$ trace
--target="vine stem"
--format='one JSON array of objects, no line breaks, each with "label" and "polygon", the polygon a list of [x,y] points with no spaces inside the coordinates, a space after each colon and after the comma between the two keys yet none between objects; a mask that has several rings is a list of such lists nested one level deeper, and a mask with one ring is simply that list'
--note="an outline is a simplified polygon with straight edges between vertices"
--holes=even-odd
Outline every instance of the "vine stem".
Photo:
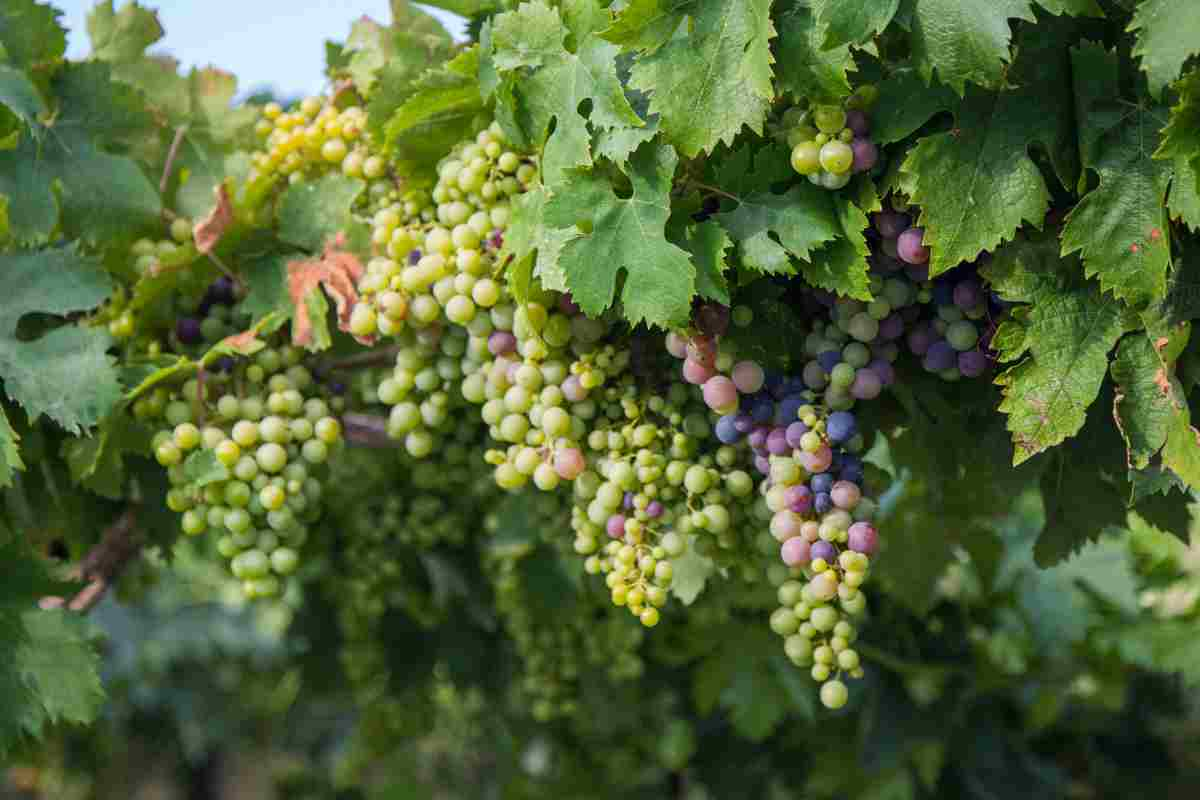
[{"label": "vine stem", "polygon": [[175,134],[169,149],[160,181],[159,188],[160,194],[165,194],[173,170],[174,162],[177,156],[184,137],[188,129],[188,125],[184,124],[176,128]]},{"label": "vine stem", "polygon": [[388,436],[387,431],[387,419],[383,416],[351,412],[342,415],[342,422],[346,440],[349,444],[373,448],[394,448],[400,446],[399,442]]},{"label": "vine stem", "polygon": [[391,363],[400,351],[401,347],[397,345],[374,349],[353,355],[340,358],[321,361],[317,366],[317,370],[351,370],[367,366],[374,366]]},{"label": "vine stem", "polygon": [[104,533],[101,539],[70,572],[71,579],[87,581],[85,587],[70,598],[51,596],[42,598],[38,605],[43,609],[62,608],[81,613],[87,613],[102,599],[107,590],[139,552],[143,543],[136,527],[136,515],[133,509],[127,509]]},{"label": "vine stem", "polygon": [[737,196],[721,189],[710,185],[694,181],[687,181],[691,186],[708,192],[740,203],[742,199]]}]

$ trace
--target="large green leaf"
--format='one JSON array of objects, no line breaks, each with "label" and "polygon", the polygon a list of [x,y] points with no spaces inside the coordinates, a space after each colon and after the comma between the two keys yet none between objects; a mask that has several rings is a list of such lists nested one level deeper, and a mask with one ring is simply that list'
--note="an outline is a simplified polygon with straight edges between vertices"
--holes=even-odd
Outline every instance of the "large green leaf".
[{"label": "large green leaf", "polygon": [[846,2],[842,0],[812,0],[811,4],[818,28],[824,32],[823,49],[827,50],[843,44],[861,44],[885,29],[900,7],[900,0],[861,0],[857,2]]},{"label": "large green leaf", "polygon": [[[590,125],[595,131],[637,129],[645,124],[629,104],[615,66],[619,47],[598,37],[590,28],[572,32],[557,10],[538,0],[522,4],[517,10],[494,17],[491,29],[491,63],[499,74],[512,82],[516,119],[530,140],[543,144],[543,180],[553,187],[565,170],[592,164]],[[575,11],[595,10],[593,2],[576,3]],[[598,14],[578,14],[579,18],[598,21]],[[585,116],[580,109],[585,103],[591,109]],[[574,50],[566,49],[569,37],[574,43]]]},{"label": "large green leaf", "polygon": [[745,127],[760,133],[773,96],[770,40],[776,35],[769,14],[770,0],[652,0],[627,4],[616,16],[612,26],[603,33],[608,40],[640,51],[632,69],[630,85],[650,94],[649,112],[660,115],[659,128],[686,158],[711,150],[720,142],[729,143]]},{"label": "large green leaf", "polygon": [[35,126],[38,136],[22,137],[15,150],[0,150],[0,193],[8,198],[8,223],[13,236],[20,242],[45,242],[60,225],[67,233],[95,243],[133,239],[139,229],[157,220],[161,205],[155,188],[130,157],[108,154],[101,145],[133,137],[147,131],[152,123],[135,90],[110,80],[109,67],[95,61],[66,67],[52,85],[61,102],[57,113],[45,126]]},{"label": "large green leaf", "polygon": [[600,315],[613,304],[622,272],[624,276],[620,297],[627,320],[666,327],[680,324],[688,318],[695,289],[695,269],[687,252],[667,241],[663,232],[670,213],[669,199],[677,158],[670,146],[645,144],[630,158],[631,195],[627,200],[618,196],[609,182],[593,171],[574,171],[569,181],[546,203],[546,220],[555,228],[579,227],[575,236],[564,243],[558,261],[574,300],[589,315]]},{"label": "large green leaf", "polygon": [[7,277],[7,299],[0,307],[0,372],[7,395],[22,405],[32,420],[45,414],[75,434],[103,419],[120,398],[120,387],[110,357],[105,354],[111,340],[106,331],[67,324],[31,341],[17,340],[17,324],[24,315],[36,312],[59,315],[88,310],[106,300],[113,287],[96,261],[81,254],[77,248],[69,245],[53,249],[0,254],[0,271]]},{"label": "large green leaf", "polygon": [[983,272],[1003,298],[1031,304],[1002,326],[995,342],[1003,362],[1017,362],[995,379],[1005,390],[1000,410],[1009,415],[1008,424],[1015,445],[1014,465],[1076,434],[1084,423],[1087,410],[1096,397],[1107,371],[1108,355],[1128,325],[1121,304],[1091,285],[1068,280],[1078,269],[1077,262],[1056,257],[1056,242],[1050,236],[1029,240],[1022,239],[998,251]]},{"label": "large green leaf", "polygon": [[833,36],[832,30],[824,26],[818,16],[821,12],[843,11],[848,9],[848,4],[837,2],[819,4],[815,11],[797,0],[782,5],[776,15],[779,35],[774,44],[777,80],[780,87],[792,93],[797,98],[814,102],[822,100],[837,100],[849,94],[851,89],[847,73],[856,68],[847,43],[825,41],[827,36]]},{"label": "large green leaf", "polygon": [[[920,223],[925,230],[925,243],[931,247],[930,275],[937,275],[1009,240],[1026,221],[1040,227],[1049,207],[1050,193],[1040,169],[1027,153],[1032,144],[1041,143],[1048,151],[1062,182],[1072,186],[1077,170],[1071,106],[1070,66],[1063,32],[1052,22],[1048,30],[1031,29],[1020,38],[1020,55],[1009,76],[1018,88],[996,92],[970,87],[953,111],[956,120],[951,130],[922,138],[908,155],[900,169],[911,177],[912,201],[921,206]],[[932,112],[942,106],[935,101],[925,108]]]},{"label": "large green leaf", "polygon": [[1140,58],[1152,95],[1159,97],[1166,86],[1177,78],[1185,62],[1189,57],[1200,53],[1200,18],[1192,0],[1140,0],[1128,29],[1137,33],[1133,55]]}]

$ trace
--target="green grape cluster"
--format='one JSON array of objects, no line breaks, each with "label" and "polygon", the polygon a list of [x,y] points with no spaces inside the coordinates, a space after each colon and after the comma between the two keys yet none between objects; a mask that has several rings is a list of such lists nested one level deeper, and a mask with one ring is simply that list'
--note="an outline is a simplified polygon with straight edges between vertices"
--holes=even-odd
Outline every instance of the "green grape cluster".
[{"label": "green grape cluster", "polygon": [[135,412],[163,426],[152,439],[156,460],[167,469],[171,487],[166,503],[181,516],[181,531],[192,537],[213,530],[218,536],[216,548],[226,558],[248,597],[273,596],[281,591],[280,579],[296,571],[310,527],[320,516],[326,462],[342,445],[341,427],[302,361],[299,348],[264,348],[251,359],[234,363],[231,370],[202,373],[173,389],[155,388]]},{"label": "green grape cluster", "polygon": [[[536,548],[496,546],[488,563],[498,612],[506,634],[513,640],[521,667],[520,680],[515,682],[520,702],[538,722],[574,715],[578,710],[579,683],[589,673],[599,673],[616,682],[637,679],[644,669],[638,650],[643,640],[642,629],[610,611],[612,607],[600,602],[589,592],[578,592],[573,602],[548,615],[541,612],[541,606],[529,599],[529,589],[522,580],[522,561],[536,552]],[[529,524],[536,529],[535,540],[554,545],[563,541],[562,533],[566,525],[566,504],[561,494],[541,494],[527,504]],[[487,526],[495,528],[496,520],[491,518]]]},{"label": "green grape cluster", "polygon": [[796,172],[809,178],[812,183],[833,191],[847,185],[854,173],[865,172],[873,168],[878,160],[878,150],[867,136],[869,127],[863,110],[871,106],[878,92],[872,87],[864,86],[847,100],[845,108],[837,105],[818,105],[808,109],[798,106],[789,109],[785,112],[781,124],[791,151],[791,165]]}]

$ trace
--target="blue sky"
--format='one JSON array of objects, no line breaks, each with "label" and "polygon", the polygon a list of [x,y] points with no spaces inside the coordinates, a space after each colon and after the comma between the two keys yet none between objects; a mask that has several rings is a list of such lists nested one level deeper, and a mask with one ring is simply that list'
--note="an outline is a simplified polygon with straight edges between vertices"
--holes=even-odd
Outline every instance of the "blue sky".
[{"label": "blue sky", "polygon": [[[364,14],[386,24],[391,19],[388,0],[183,0],[142,0],[143,5],[156,9],[167,34],[151,51],[173,54],[185,67],[214,65],[236,74],[242,91],[270,84],[284,97],[316,93],[323,87],[324,43],[326,39],[344,40],[353,21]],[[90,48],[86,30],[86,17],[95,0],[51,0],[51,4],[65,12],[61,22],[68,28],[68,55],[73,58],[85,57]],[[465,21],[437,9],[429,9],[456,35],[461,37]]]}]

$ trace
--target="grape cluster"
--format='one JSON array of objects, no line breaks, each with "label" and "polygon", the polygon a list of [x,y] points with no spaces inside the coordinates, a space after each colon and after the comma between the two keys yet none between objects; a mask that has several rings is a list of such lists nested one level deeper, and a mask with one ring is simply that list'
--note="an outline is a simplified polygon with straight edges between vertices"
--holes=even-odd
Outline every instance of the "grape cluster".
[{"label": "grape cluster", "polygon": [[873,87],[861,87],[847,102],[845,108],[835,105],[818,105],[808,109],[797,106],[785,112],[782,122],[791,151],[790,161],[794,170],[814,184],[830,190],[837,190],[847,185],[852,175],[874,169],[879,157],[878,147],[869,139],[869,120],[865,112],[873,103],[877,94]]},{"label": "grape cluster", "polygon": [[461,326],[468,325],[476,316],[496,306],[502,299],[501,284],[491,277],[497,269],[496,259],[510,215],[509,200],[527,189],[538,173],[534,161],[507,148],[500,126],[493,125],[471,140],[459,144],[439,167],[439,180],[428,197],[411,191],[404,202],[383,208],[374,216],[372,240],[377,254],[370,262],[358,288],[364,301],[356,305],[350,323],[352,333],[361,338],[396,334],[402,327],[423,328],[444,319]]},{"label": "grape cluster", "polygon": [[281,589],[279,578],[293,573],[299,565],[299,552],[308,536],[308,527],[320,516],[325,462],[341,446],[341,426],[301,361],[301,351],[290,346],[263,349],[251,359],[230,365],[229,369],[201,373],[172,390],[155,388],[134,411],[165,425],[153,437],[154,456],[167,470],[171,486],[167,506],[181,515],[181,529],[191,537],[212,530],[218,533],[217,550],[226,558],[248,597],[275,596]]}]

